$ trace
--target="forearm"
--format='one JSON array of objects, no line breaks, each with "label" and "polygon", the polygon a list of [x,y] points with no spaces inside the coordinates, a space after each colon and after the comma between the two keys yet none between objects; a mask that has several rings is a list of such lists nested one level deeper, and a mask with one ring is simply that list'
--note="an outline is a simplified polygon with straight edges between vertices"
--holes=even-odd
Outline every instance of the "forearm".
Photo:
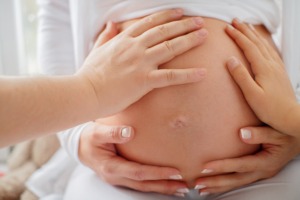
[{"label": "forearm", "polygon": [[0,146],[8,145],[22,140],[27,139],[48,133],[52,133],[60,130],[69,128],[78,124],[97,118],[99,113],[98,102],[92,87],[78,76],[65,76],[63,77],[40,77],[28,79],[29,78],[1,78],[0,81],[1,88],[0,107],[0,137],[5,139],[0,140]]}]

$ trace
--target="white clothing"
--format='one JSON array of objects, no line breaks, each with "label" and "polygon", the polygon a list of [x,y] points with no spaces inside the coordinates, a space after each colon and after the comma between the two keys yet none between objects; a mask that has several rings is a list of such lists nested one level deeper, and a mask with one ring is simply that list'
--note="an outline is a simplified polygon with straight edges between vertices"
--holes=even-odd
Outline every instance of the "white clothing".
[{"label": "white clothing", "polygon": [[[106,21],[109,19],[117,22],[143,16],[153,12],[169,8],[184,8],[186,15],[196,15],[217,18],[227,22],[231,22],[233,18],[237,16],[243,21],[256,24],[264,24],[271,32],[275,32],[279,22],[279,17],[278,10],[274,1],[270,0],[208,0],[149,0],[145,1],[137,0],[87,0],[83,1],[77,0],[38,0],[41,7],[40,14],[39,54],[40,64],[46,74],[72,74],[79,68],[92,46],[93,41],[98,32],[102,29]],[[99,195],[95,192],[102,192],[106,195],[106,188],[115,188],[95,179],[95,174],[88,170],[85,173],[82,167],[80,173],[76,172],[71,180],[66,200],[75,200],[71,193],[75,191],[71,189],[74,184],[77,191],[91,194],[95,194],[98,199]],[[62,145],[74,160],[79,161],[77,153],[79,140],[81,132],[86,124],[68,130],[61,133],[60,138]],[[157,193],[152,196],[141,192],[136,198],[132,197],[127,199],[156,199]],[[105,198],[108,199],[123,199],[123,189],[118,188],[114,195],[121,195],[114,198]],[[94,181],[82,184],[79,180],[87,178],[93,176]],[[92,200],[95,196],[87,197],[81,195],[81,198]],[[293,166],[298,164],[300,170],[300,165],[299,161],[293,161]],[[94,192],[87,192],[89,188],[95,188]],[[78,190],[76,184],[80,185],[83,190]],[[130,196],[139,192],[130,191]],[[276,190],[275,195],[280,191],[275,188],[271,191]],[[244,190],[235,190],[242,194]],[[169,199],[174,197],[165,197],[160,199]],[[276,182],[276,177],[269,180]],[[295,173],[295,169],[289,174]]]},{"label": "white clothing", "polygon": [[299,179],[300,175],[300,157],[297,157],[288,164],[282,171],[272,178],[257,182],[223,194],[217,195],[212,195],[201,197],[197,194],[197,191],[191,190],[186,198],[178,198],[174,196],[170,196],[153,193],[144,193],[123,188],[112,186],[104,182],[96,176],[94,172],[83,166],[78,167],[74,172],[74,174],[70,180],[68,187],[65,194],[64,200],[80,200],[84,199],[93,200],[101,199],[110,200],[176,200],[184,199],[205,200],[299,200],[300,192],[298,188],[300,181]]}]

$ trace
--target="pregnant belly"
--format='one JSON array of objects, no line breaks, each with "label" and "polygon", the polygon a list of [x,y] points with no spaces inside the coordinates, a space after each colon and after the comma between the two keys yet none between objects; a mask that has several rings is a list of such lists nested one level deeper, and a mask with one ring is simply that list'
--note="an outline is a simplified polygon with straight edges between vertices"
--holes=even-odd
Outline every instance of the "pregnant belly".
[{"label": "pregnant belly", "polygon": [[[203,164],[208,161],[225,158],[230,158],[253,153],[258,149],[258,145],[249,145],[242,143],[238,136],[240,127],[260,125],[260,122],[253,113],[245,101],[239,89],[231,78],[226,69],[225,63],[229,56],[235,56],[239,58],[248,66],[241,52],[231,39],[227,36],[224,30],[226,23],[222,21],[208,18],[205,21],[205,27],[209,32],[209,36],[204,45],[198,47],[193,49],[165,64],[160,68],[176,68],[203,67],[207,68],[207,77],[202,81],[198,83],[189,84],[158,89],[152,91],[127,109],[111,117],[99,120],[103,123],[110,125],[131,125],[135,130],[135,136],[134,140],[126,144],[117,145],[117,149],[120,155],[130,160],[150,165],[175,167],[180,170],[184,179],[192,188],[195,178],[202,176],[201,172]],[[265,29],[261,27],[256,28],[266,37],[270,37]],[[120,25],[123,28],[128,26],[131,22],[126,22]]]}]

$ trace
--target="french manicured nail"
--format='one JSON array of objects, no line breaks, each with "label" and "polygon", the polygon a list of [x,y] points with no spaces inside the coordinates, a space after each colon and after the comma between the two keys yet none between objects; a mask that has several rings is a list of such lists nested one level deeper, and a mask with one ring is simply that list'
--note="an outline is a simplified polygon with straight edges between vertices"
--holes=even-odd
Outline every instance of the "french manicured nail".
[{"label": "french manicured nail", "polygon": [[200,190],[201,189],[206,188],[206,186],[202,184],[198,184],[200,185],[196,185],[194,189],[196,190]]},{"label": "french manicured nail", "polygon": [[198,17],[194,17],[193,19],[196,25],[198,25],[198,26],[203,24],[203,22],[204,22],[202,18]]},{"label": "french manicured nail", "polygon": [[129,138],[131,135],[131,128],[127,127],[123,128],[122,127],[121,134],[124,139],[125,138]]},{"label": "french manicured nail", "polygon": [[230,30],[234,30],[235,28],[230,24],[227,25],[227,26]]},{"label": "french manicured nail", "polygon": [[241,129],[240,132],[243,139],[251,139],[252,135],[251,131],[247,129]]},{"label": "french manicured nail", "polygon": [[198,195],[202,196],[206,196],[210,194],[209,192],[200,192],[200,194]]},{"label": "french manicured nail", "polygon": [[175,193],[174,195],[178,197],[185,197],[185,194],[183,193]]},{"label": "french manicured nail", "polygon": [[170,179],[175,180],[181,180],[184,178],[180,175],[172,175],[168,178]]},{"label": "french manicured nail", "polygon": [[211,169],[204,169],[204,171],[203,169],[201,173],[204,174],[208,174],[213,172],[213,170]]},{"label": "french manicured nail", "polygon": [[231,70],[235,68],[239,65],[239,63],[238,59],[234,57],[230,57],[227,63],[228,66]]},{"label": "french manicured nail", "polygon": [[189,189],[187,188],[180,188],[175,191],[178,193],[189,193]]}]

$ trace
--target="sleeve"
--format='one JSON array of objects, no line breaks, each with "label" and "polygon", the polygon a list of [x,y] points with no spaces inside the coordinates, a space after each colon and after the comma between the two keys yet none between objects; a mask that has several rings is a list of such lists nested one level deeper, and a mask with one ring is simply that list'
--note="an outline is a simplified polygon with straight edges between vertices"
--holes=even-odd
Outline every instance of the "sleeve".
[{"label": "sleeve", "polygon": [[75,71],[75,63],[72,32],[69,5],[69,0],[37,0],[39,11],[38,15],[39,19],[38,34],[38,62],[42,73],[50,75],[62,75],[73,74]]},{"label": "sleeve", "polygon": [[299,39],[300,32],[300,28],[299,24],[300,18],[300,1],[296,0],[286,0],[282,1],[283,5],[283,13],[282,18],[283,16],[282,22],[283,26],[282,41],[282,53],[283,57],[286,67],[297,97],[298,102],[300,102],[300,56],[299,58],[300,52],[300,37]]},{"label": "sleeve", "polygon": [[[65,75],[72,74],[76,71],[75,62],[73,38],[71,21],[69,0],[37,0],[39,8],[38,48],[38,59],[39,65],[43,74],[54,75]],[[65,131],[59,132],[58,135],[61,145],[72,158],[78,162],[79,162],[78,155],[78,146],[80,137],[82,130],[89,124],[87,123]]]}]

